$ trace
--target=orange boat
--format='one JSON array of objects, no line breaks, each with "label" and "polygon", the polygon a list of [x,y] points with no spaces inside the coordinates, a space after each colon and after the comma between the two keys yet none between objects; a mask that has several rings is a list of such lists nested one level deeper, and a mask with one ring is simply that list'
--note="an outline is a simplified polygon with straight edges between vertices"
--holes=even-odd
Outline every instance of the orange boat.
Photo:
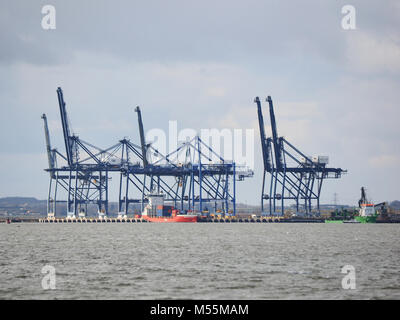
[{"label": "orange boat", "polygon": [[198,221],[198,215],[192,214],[180,214],[178,210],[177,210],[171,206],[164,206],[164,195],[157,193],[152,193],[147,195],[148,203],[145,207],[143,212],[141,218],[150,222],[168,223],[183,222],[191,222],[193,223]]},{"label": "orange boat", "polygon": [[143,215],[142,218],[150,222],[168,223],[181,222],[193,222],[191,223],[197,222],[198,216],[196,215],[179,214],[175,216],[153,216]]}]

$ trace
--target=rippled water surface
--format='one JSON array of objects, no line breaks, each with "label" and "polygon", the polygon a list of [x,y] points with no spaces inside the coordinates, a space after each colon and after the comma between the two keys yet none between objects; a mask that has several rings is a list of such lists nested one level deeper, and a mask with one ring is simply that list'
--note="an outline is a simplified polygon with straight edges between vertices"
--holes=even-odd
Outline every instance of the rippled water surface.
[{"label": "rippled water surface", "polygon": [[[368,224],[362,225],[312,224],[60,224],[0,224],[0,299],[318,299],[400,299],[400,224],[386,225]],[[353,265],[356,270],[356,290],[343,290],[341,283],[344,276],[340,269],[345,265]],[[56,273],[56,290],[43,290],[41,283],[44,276],[41,272],[44,265],[54,266]]]}]

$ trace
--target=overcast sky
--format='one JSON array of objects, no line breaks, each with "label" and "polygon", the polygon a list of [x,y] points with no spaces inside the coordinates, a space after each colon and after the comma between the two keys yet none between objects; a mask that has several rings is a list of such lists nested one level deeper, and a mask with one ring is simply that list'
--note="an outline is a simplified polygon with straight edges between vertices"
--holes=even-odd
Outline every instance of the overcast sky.
[{"label": "overcast sky", "polygon": [[[101,147],[108,147],[125,136],[139,142],[133,106],[142,106],[145,129],[160,128],[167,130],[169,120],[178,120],[178,128],[255,128],[255,177],[251,180],[238,184],[238,200],[244,202],[258,204],[261,185],[262,165],[254,97],[271,95],[274,101],[279,133],[308,155],[329,155],[331,166],[348,169],[348,174],[339,180],[327,181],[323,188],[322,203],[332,202],[335,191],[340,203],[357,204],[361,186],[365,186],[374,202],[399,199],[400,165],[400,104],[400,1],[319,1],[248,1],[188,1],[53,1],[27,1],[1,0],[0,5],[0,100],[1,106],[0,129],[0,196],[32,196],[45,200],[47,192],[48,176],[43,170],[47,165],[41,113],[47,113],[54,146],[63,151],[62,133],[59,119],[56,88],[62,86],[73,129],[83,139]],[[42,5],[51,4],[56,7],[56,30],[42,30]],[[356,9],[356,30],[343,30],[341,7],[351,3]],[[266,131],[270,133],[269,120],[266,116]]]}]

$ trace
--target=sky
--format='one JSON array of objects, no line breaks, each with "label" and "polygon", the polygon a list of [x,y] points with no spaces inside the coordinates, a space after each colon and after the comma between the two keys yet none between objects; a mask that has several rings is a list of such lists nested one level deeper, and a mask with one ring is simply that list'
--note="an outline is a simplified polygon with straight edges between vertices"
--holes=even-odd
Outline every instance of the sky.
[{"label": "sky", "polygon": [[[321,198],[321,203],[332,203],[336,192],[338,203],[355,205],[359,199],[361,186],[365,186],[371,199],[376,202],[399,199],[400,163],[400,107],[400,1],[337,0],[271,1],[192,1],[188,0],[144,1],[38,1],[2,0],[0,4],[0,177],[0,196],[30,196],[45,200],[47,195],[48,175],[44,170],[47,162],[41,114],[47,113],[53,146],[64,152],[56,91],[57,87],[62,87],[74,133],[83,139],[101,147],[111,146],[123,137],[139,142],[134,106],[141,106],[146,131],[156,128],[168,130],[168,121],[176,120],[179,128],[255,129],[255,177],[237,185],[238,201],[258,205],[261,192],[262,164],[256,107],[253,101],[257,95],[263,100],[269,95],[273,97],[279,135],[283,136],[303,152],[310,155],[328,155],[332,166],[349,170],[341,179],[325,181]],[[42,29],[42,7],[49,4],[56,8],[56,30]],[[349,4],[356,9],[356,30],[342,29],[342,7]],[[267,135],[271,131],[264,102],[264,112]]]}]

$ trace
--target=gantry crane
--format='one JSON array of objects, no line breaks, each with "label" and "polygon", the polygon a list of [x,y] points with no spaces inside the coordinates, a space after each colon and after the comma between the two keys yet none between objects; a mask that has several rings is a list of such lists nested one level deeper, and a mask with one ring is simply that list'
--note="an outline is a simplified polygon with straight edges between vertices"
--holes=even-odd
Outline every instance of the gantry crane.
[{"label": "gantry crane", "polygon": [[[269,112],[271,125],[272,137],[266,137],[261,104],[259,97],[254,100],[257,106],[263,161],[264,166],[261,199],[261,210],[263,214],[276,215],[283,215],[285,210],[285,200],[294,200],[296,207],[296,213],[310,215],[312,210],[312,202],[316,200],[316,213],[320,214],[320,199],[322,184],[325,178],[340,178],[342,174],[348,171],[338,168],[331,168],[327,166],[328,162],[328,158],[323,156],[315,157],[311,157],[307,156],[283,137],[279,137],[275,117],[272,99],[269,95],[266,100],[269,106]],[[269,194],[266,193],[266,173],[270,174],[269,190]],[[265,211],[264,200],[268,200],[268,212]]]},{"label": "gantry crane", "polygon": [[[233,161],[226,161],[216,153],[197,136],[181,145],[176,150],[164,155],[149,144],[146,144],[141,111],[139,107],[136,108],[140,138],[140,146],[125,138],[109,148],[100,148],[71,133],[71,128],[68,118],[62,89],[58,88],[57,93],[65,147],[65,155],[55,150],[51,151],[50,140],[46,118],[45,123],[46,147],[49,151],[49,168],[45,170],[50,173],[49,200],[54,201],[54,206],[48,206],[48,214],[54,216],[57,210],[58,194],[61,189],[67,192],[67,217],[73,218],[77,216],[85,215],[88,210],[88,205],[93,204],[97,205],[99,217],[103,217],[109,214],[109,186],[110,174],[119,174],[119,186],[118,215],[123,216],[128,214],[130,204],[140,204],[142,209],[147,200],[146,195],[155,190],[165,195],[165,202],[169,202],[179,209],[194,211],[202,213],[204,205],[213,203],[215,209],[222,208],[223,212],[235,214],[236,210],[236,182],[253,175],[253,171],[243,166],[237,166]],[[218,155],[219,163],[211,163],[211,159],[206,152]],[[147,155],[151,152],[158,155],[156,161],[151,161]],[[180,162],[179,158],[181,154],[185,155],[185,162]],[[61,161],[56,161],[57,156]]]}]

